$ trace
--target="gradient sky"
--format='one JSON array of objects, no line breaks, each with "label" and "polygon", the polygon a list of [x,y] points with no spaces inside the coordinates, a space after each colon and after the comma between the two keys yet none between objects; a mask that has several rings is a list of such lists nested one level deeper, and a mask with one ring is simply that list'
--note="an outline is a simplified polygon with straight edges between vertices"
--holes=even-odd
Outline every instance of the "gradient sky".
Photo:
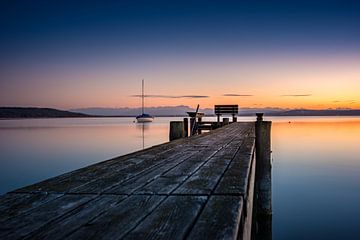
[{"label": "gradient sky", "polygon": [[211,107],[215,104],[236,103],[243,107],[272,107],[295,108],[360,108],[360,1],[195,1],[131,1],[97,1],[2,1],[0,11],[0,106],[28,106],[51,107],[66,109],[84,107],[140,107],[140,99],[132,96],[141,93],[141,78],[145,79],[147,95],[155,95],[146,99],[146,106],[200,105],[204,107]]}]

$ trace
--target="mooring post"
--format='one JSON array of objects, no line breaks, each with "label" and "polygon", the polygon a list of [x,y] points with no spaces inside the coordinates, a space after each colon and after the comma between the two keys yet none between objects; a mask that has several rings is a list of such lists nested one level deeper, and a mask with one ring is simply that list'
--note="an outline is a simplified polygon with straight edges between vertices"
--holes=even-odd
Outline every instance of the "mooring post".
[{"label": "mooring post", "polygon": [[193,130],[194,128],[195,123],[196,125],[196,118],[195,117],[191,117],[190,120],[190,135],[191,137],[194,133]]},{"label": "mooring post", "polygon": [[237,116],[233,115],[233,122],[237,122]]},{"label": "mooring post", "polygon": [[256,222],[256,233],[257,239],[272,239],[272,177],[271,148],[271,121],[263,121],[263,113],[256,113],[257,119],[255,126],[255,134],[256,162],[255,185],[255,208],[254,210]]},{"label": "mooring post", "polygon": [[182,121],[171,121],[170,124],[170,128],[169,139],[170,141],[185,137],[184,136],[184,122]]},{"label": "mooring post", "polygon": [[183,120],[184,124],[184,137],[188,137],[189,136],[188,131],[189,127],[188,122],[188,118],[184,118]]},{"label": "mooring post", "polygon": [[197,133],[200,134],[202,133],[202,130],[198,127],[200,126],[202,121],[202,117],[201,116],[196,119],[198,119],[197,124]]}]

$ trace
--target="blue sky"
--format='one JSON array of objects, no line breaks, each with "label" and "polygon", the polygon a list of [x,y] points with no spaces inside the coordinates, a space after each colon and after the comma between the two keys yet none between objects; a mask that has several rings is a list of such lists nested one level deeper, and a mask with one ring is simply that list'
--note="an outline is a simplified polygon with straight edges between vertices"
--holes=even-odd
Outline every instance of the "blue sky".
[{"label": "blue sky", "polygon": [[[128,96],[137,93],[132,82],[138,84],[143,77],[155,82],[151,94],[161,94],[161,91],[179,95],[192,94],[208,95],[199,88],[190,93],[185,89],[181,92],[172,89],[168,91],[154,88],[172,82],[176,85],[180,79],[192,78],[185,72],[195,66],[206,70],[205,66],[230,65],[236,62],[269,65],[272,61],[283,63],[283,68],[287,67],[286,62],[299,58],[303,63],[316,58],[316,64],[330,58],[339,59],[332,65],[345,65],[358,59],[360,47],[360,1],[105,1],[61,1],[57,3],[53,1],[4,1],[0,11],[0,48],[1,52],[0,59],[2,104],[11,105],[48,105],[63,107],[79,106],[76,98],[73,104],[61,98],[61,92],[71,87],[61,88],[62,83],[67,85],[73,80],[73,89],[80,91],[83,84],[92,84],[99,85],[99,81],[104,81],[108,89],[116,87],[108,75],[117,75],[123,89],[118,91],[122,98],[110,101],[112,106],[123,106],[135,104]],[[34,93],[26,96],[24,86],[36,92],[40,85],[59,96],[58,102],[52,97],[46,102],[47,96],[37,98]],[[291,89],[283,94],[296,94],[305,95],[313,92],[308,88],[301,92]],[[88,75],[90,71],[97,79],[76,80]],[[81,98],[81,105],[92,105],[97,103]],[[245,94],[253,95],[253,91],[262,90],[254,88],[247,88]],[[168,76],[160,76],[161,66],[166,68]],[[51,79],[57,79],[57,90],[52,88]],[[228,88],[220,89],[219,95],[226,93]],[[206,83],[207,79],[199,79],[201,83]],[[347,73],[348,69],[343,69],[341,73]],[[100,101],[98,105],[103,105],[106,101]],[[241,89],[237,90],[233,94],[238,94]],[[220,67],[218,71],[226,71]]]}]

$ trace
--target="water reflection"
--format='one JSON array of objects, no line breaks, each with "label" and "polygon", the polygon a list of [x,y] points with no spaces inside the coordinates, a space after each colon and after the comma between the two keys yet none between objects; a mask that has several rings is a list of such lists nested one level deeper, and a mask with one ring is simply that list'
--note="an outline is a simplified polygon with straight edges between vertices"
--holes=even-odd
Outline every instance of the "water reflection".
[{"label": "water reflection", "polygon": [[136,123],[136,128],[141,131],[142,147],[142,149],[145,149],[145,131],[149,131],[151,123],[147,122],[145,123]]},{"label": "water reflection", "polygon": [[360,200],[360,150],[359,146],[360,138],[360,120],[351,118],[327,118],[321,119],[317,118],[312,121],[301,119],[294,120],[290,122],[273,122],[272,142],[274,162],[273,167],[273,233],[274,239],[355,239],[360,233],[357,217],[360,212],[360,208],[358,204]]}]

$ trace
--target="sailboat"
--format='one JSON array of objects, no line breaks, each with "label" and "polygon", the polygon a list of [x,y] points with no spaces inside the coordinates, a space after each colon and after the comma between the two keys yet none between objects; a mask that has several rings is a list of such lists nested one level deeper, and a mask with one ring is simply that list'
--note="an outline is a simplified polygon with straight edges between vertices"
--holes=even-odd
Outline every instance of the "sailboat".
[{"label": "sailboat", "polygon": [[154,118],[154,117],[148,114],[144,113],[144,96],[145,98],[144,93],[144,79],[142,79],[142,96],[141,94],[142,102],[142,114],[136,117],[137,122],[139,123],[152,122]]}]

